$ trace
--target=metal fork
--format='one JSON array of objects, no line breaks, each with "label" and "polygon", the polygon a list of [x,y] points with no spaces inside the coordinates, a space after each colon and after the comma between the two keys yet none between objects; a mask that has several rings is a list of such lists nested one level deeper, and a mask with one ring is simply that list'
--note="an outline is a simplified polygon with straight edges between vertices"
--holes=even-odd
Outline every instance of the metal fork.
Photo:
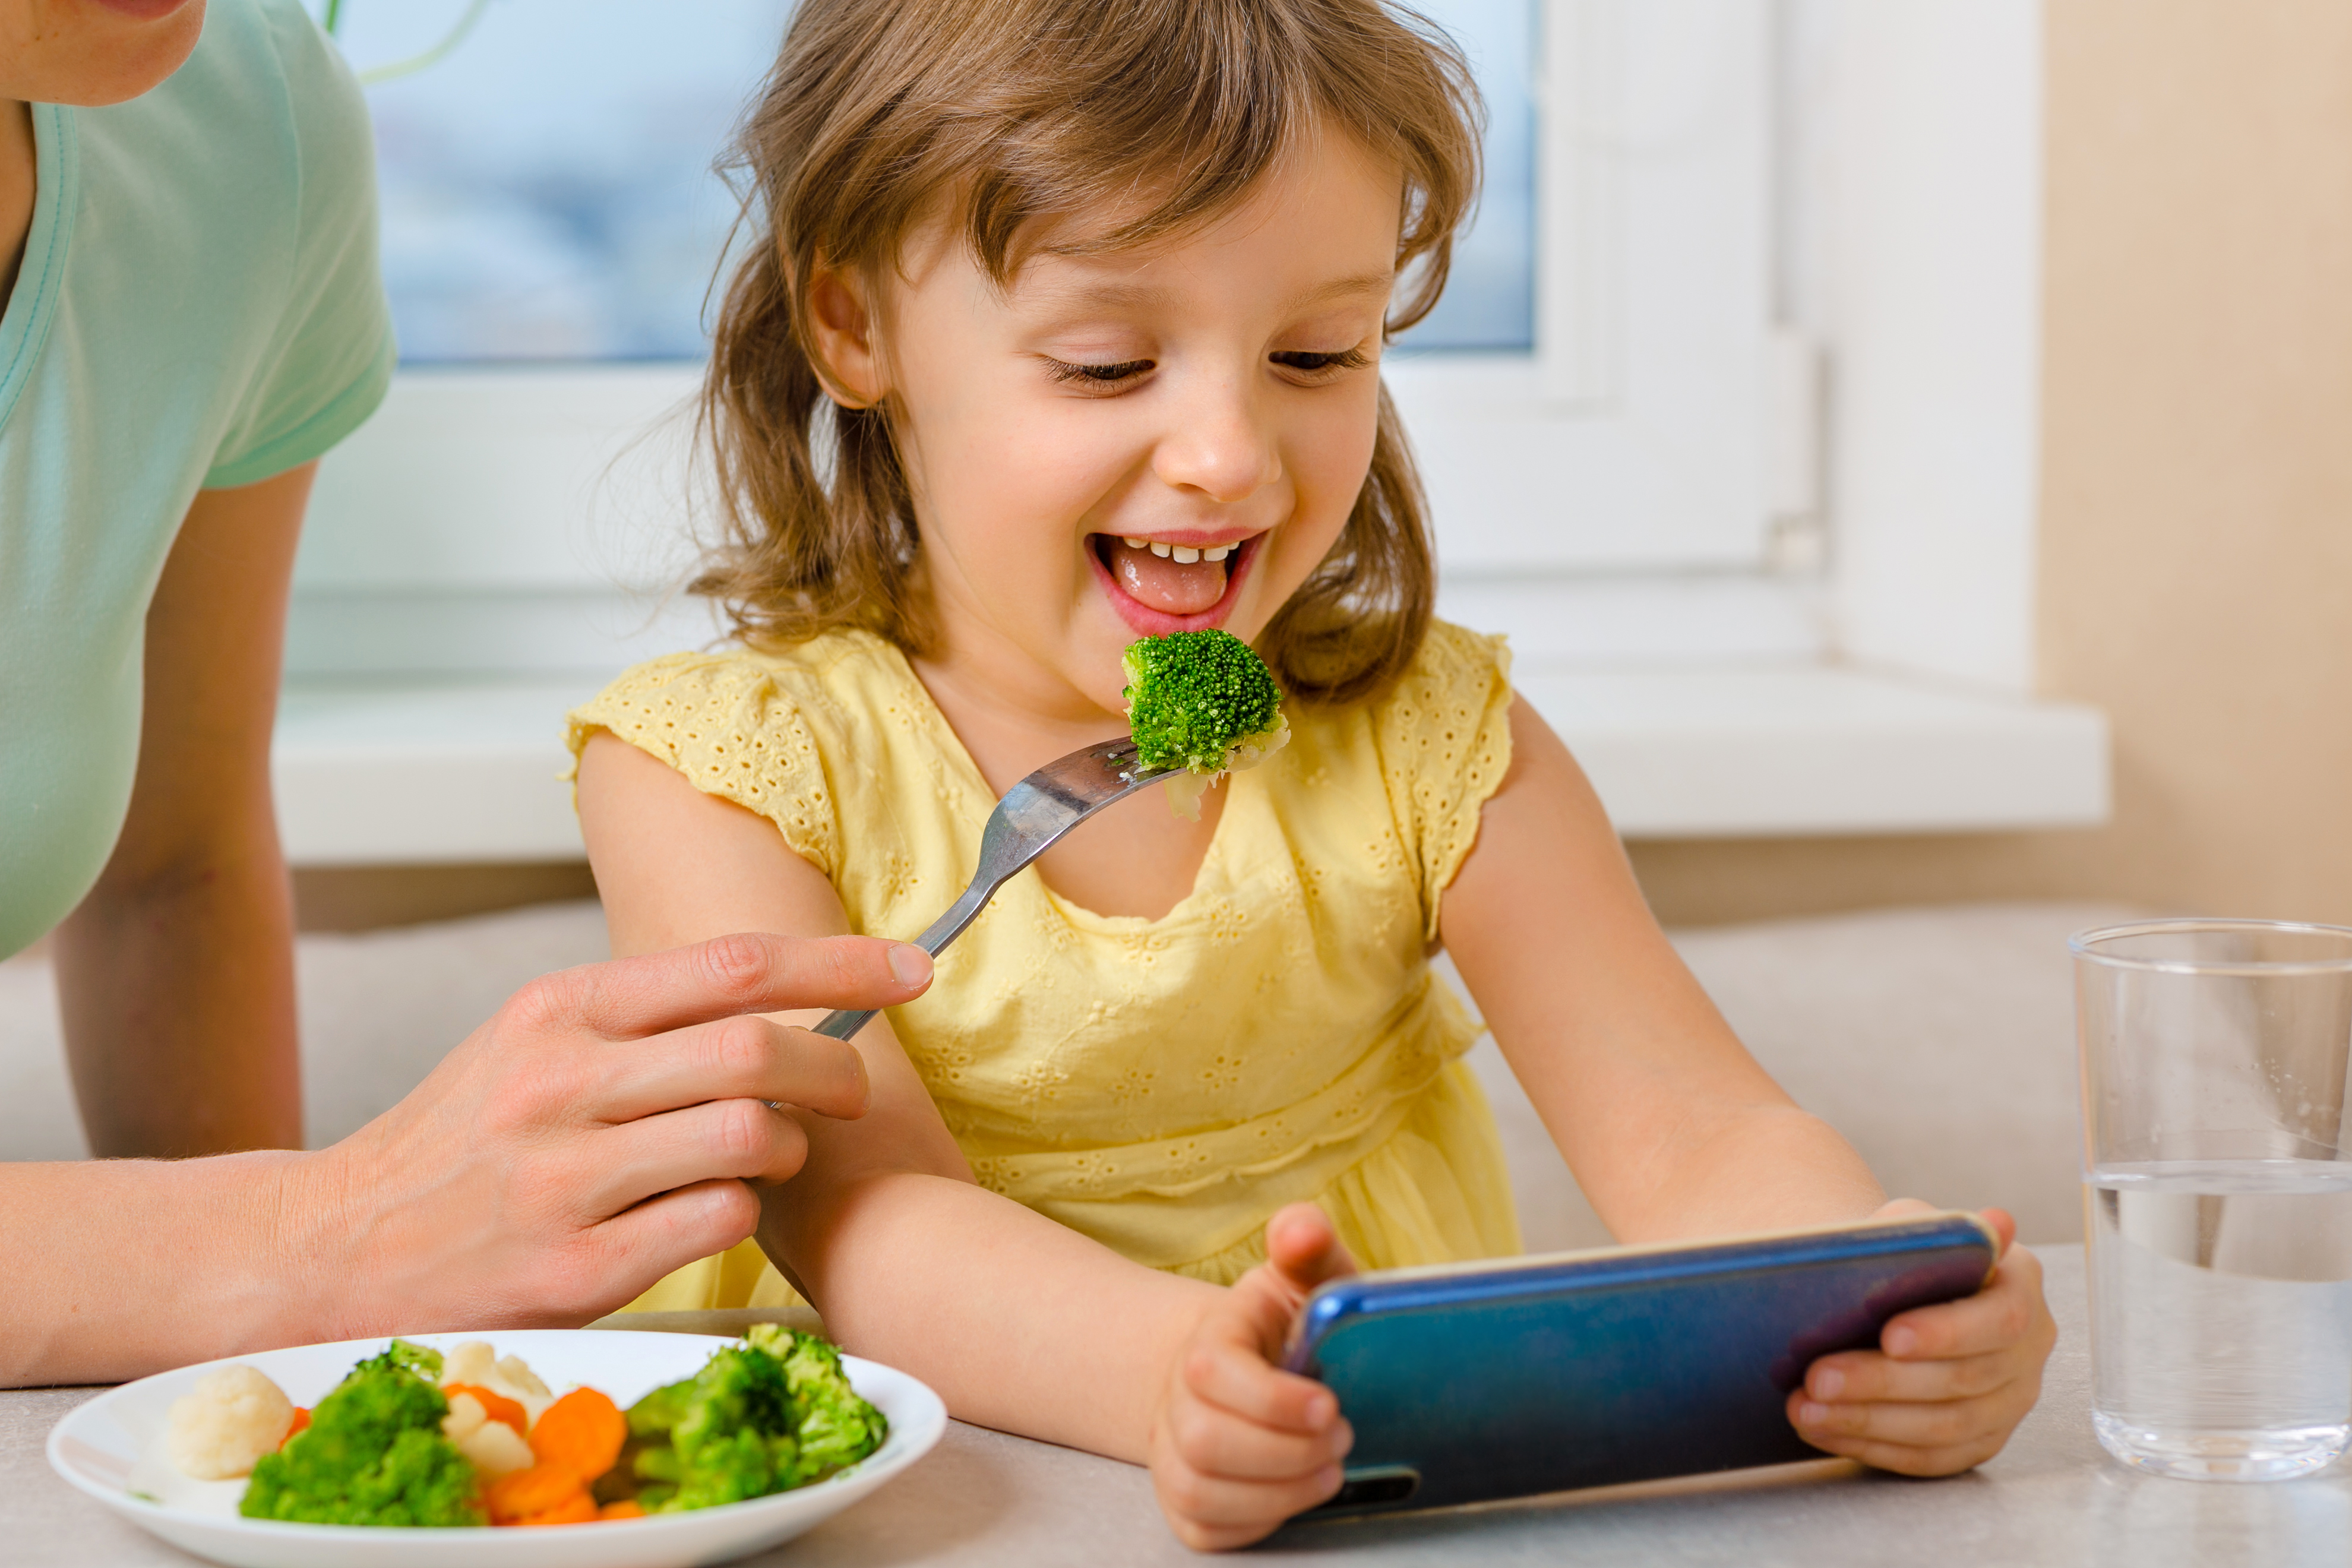
[{"label": "metal fork", "polygon": [[[1132,739],[1121,739],[1075,752],[1025,776],[1004,794],[985,825],[976,873],[959,899],[914,942],[936,957],[970,925],[1001,886],[1075,826],[1146,785],[1168,777],[1180,769],[1144,770],[1136,765],[1137,748]],[[814,1026],[814,1032],[846,1042],[875,1015],[870,1010],[835,1011]]]}]

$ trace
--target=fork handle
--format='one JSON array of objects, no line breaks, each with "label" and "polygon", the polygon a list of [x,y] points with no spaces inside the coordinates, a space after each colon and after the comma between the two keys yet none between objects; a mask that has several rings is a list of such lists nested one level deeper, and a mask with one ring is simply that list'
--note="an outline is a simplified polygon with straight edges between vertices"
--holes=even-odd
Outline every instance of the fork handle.
[{"label": "fork handle", "polygon": [[[956,902],[915,940],[915,943],[935,957],[965,930],[990,900],[1002,880],[989,881],[977,878],[965,889]],[[875,1016],[877,1009],[835,1010],[812,1028],[814,1033],[847,1042]]]}]

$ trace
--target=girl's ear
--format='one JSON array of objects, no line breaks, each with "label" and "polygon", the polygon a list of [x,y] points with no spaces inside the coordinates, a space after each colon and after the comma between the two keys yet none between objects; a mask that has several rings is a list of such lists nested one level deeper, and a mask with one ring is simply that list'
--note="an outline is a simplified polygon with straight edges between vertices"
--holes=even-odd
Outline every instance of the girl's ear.
[{"label": "girl's ear", "polygon": [[814,368],[829,397],[845,408],[869,408],[880,402],[886,389],[872,312],[858,279],[822,264],[813,270],[808,286],[808,310]]}]

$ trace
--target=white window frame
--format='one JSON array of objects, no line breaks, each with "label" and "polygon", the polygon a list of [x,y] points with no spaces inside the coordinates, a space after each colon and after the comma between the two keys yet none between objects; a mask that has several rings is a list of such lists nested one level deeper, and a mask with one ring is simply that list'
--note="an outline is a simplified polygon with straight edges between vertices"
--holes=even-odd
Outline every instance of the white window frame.
[{"label": "white window frame", "polygon": [[[1557,521],[1564,445],[1602,408],[1653,418],[1646,385],[1611,383],[1610,299],[1609,255],[1548,246],[1536,354],[1401,358],[1388,371],[1436,493],[1445,614],[1514,636],[1517,682],[1570,742],[1628,836],[1947,830],[2095,824],[2107,811],[2106,731],[2095,710],[2032,700],[2040,365],[2042,0],[1675,0],[1771,10],[1782,107],[1775,268],[1741,377],[1760,413],[1734,467],[1757,521],[1753,547],[1699,562],[1546,557],[1544,529]],[[714,628],[699,606],[631,594],[675,574],[688,365],[403,371],[378,418],[324,464],[299,575],[278,766],[282,823],[297,862],[532,858],[578,853],[547,715],[623,661],[706,641]],[[1577,79],[1563,57],[1665,0],[1546,0],[1551,92],[1608,110],[1606,84]],[[1541,234],[1609,195],[1605,176],[1555,144],[1568,121],[1547,121]]]}]

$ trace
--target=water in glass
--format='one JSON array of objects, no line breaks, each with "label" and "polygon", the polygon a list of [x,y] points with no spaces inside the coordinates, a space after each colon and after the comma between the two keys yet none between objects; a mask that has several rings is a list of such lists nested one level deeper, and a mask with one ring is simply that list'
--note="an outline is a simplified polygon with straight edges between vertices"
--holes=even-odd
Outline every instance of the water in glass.
[{"label": "water in glass", "polygon": [[2094,1336],[2094,1422],[2102,1444],[2118,1458],[2147,1471],[2201,1479],[2283,1479],[2312,1472],[2338,1459],[2352,1438],[2352,1163],[2299,1158],[2108,1165],[2094,1169],[2086,1184]]}]

